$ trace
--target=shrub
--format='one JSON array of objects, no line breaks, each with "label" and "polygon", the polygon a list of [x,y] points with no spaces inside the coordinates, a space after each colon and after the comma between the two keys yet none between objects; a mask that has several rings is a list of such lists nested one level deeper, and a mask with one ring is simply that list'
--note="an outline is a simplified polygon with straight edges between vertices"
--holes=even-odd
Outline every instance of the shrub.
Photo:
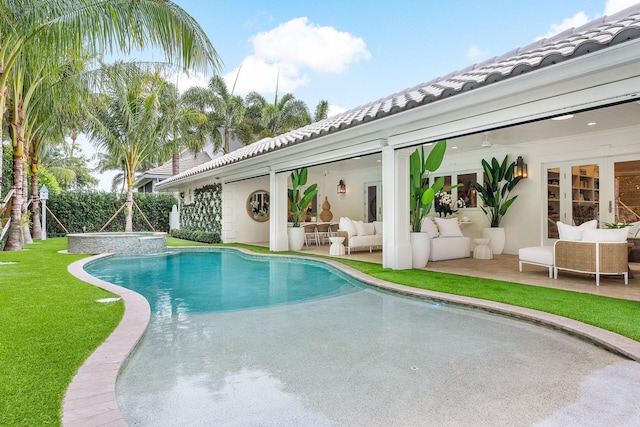
[{"label": "shrub", "polygon": [[221,237],[219,233],[214,233],[202,231],[193,230],[177,229],[171,229],[169,234],[173,237],[181,239],[205,243],[221,243]]}]

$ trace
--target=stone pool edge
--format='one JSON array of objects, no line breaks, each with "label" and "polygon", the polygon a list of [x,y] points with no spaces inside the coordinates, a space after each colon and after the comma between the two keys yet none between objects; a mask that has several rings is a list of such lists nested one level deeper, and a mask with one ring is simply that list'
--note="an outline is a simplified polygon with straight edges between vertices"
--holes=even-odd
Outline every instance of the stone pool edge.
[{"label": "stone pool edge", "polygon": [[[102,254],[77,261],[69,265],[68,270],[74,276],[88,283],[109,291],[121,297],[125,305],[125,311],[122,319],[116,328],[83,364],[73,378],[65,394],[62,409],[62,424],[66,427],[81,427],[106,425],[113,426],[128,426],[118,408],[115,393],[116,380],[122,367],[142,337],[150,321],[150,307],[148,301],[136,292],[98,279],[85,272],[83,267],[87,263],[111,254]],[[420,289],[397,284],[372,277],[332,259],[303,256],[256,253],[242,248],[222,248],[236,250],[249,255],[273,257],[292,257],[325,263],[371,286],[405,295],[417,296],[434,300],[462,305],[512,317],[551,327],[588,340],[615,353],[640,363],[640,343],[619,334],[564,317],[536,310],[485,300]],[[188,247],[189,250],[211,250],[211,247]],[[174,249],[187,249],[178,247]]]},{"label": "stone pool edge", "polygon": [[133,291],[96,278],[85,271],[84,267],[87,263],[112,254],[102,254],[77,261],[69,265],[68,270],[72,275],[83,281],[111,292],[122,298],[125,306],[123,317],[115,329],[78,369],[66,391],[62,407],[62,425],[66,427],[108,426],[128,426],[117,406],[115,391],[116,380],[122,367],[142,337],[148,326],[151,312],[149,303],[143,296]]}]

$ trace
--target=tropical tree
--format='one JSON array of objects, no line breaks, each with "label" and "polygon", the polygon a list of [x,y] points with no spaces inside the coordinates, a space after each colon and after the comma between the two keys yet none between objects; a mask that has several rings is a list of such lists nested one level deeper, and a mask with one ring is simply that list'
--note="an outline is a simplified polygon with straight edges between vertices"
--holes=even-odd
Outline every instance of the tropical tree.
[{"label": "tropical tree", "polygon": [[257,139],[279,135],[311,123],[310,113],[304,101],[295,99],[294,95],[287,93],[279,101],[277,93],[273,104],[269,104],[264,97],[256,92],[251,92],[246,96],[245,101],[247,108],[245,116],[252,127]]},{"label": "tropical tree", "polygon": [[312,121],[317,122],[326,119],[328,116],[329,104],[327,100],[320,100],[317,106],[316,107],[314,115],[314,120]]},{"label": "tropical tree", "polygon": [[[156,47],[163,51],[168,62],[179,64],[184,68],[195,67],[204,71],[211,67],[217,70],[220,64],[217,54],[203,31],[194,19],[174,3],[163,0],[138,0],[134,2],[127,0],[3,0],[0,4],[0,124],[9,98],[9,108],[13,115],[11,122],[11,136],[14,161],[13,182],[14,194],[11,224],[6,250],[22,249],[19,235],[24,186],[19,163],[24,156],[25,120],[28,107],[24,106],[24,97],[32,95],[38,84],[38,73],[47,74],[49,64],[57,64],[59,59],[87,49],[91,57],[96,53],[111,53],[118,50],[129,54],[133,48]],[[31,55],[36,51],[46,60]],[[32,66],[25,68],[26,61],[32,61]],[[23,85],[28,74],[29,78],[28,86]]]},{"label": "tropical tree", "polygon": [[163,134],[160,135],[165,151],[171,155],[172,163],[172,171],[173,175],[180,173],[179,168],[180,152],[187,149],[196,154],[204,149],[208,141],[205,132],[201,132],[200,128],[206,127],[207,117],[204,113],[185,104],[179,95],[177,87],[173,84],[169,82],[165,82],[160,92],[160,111]]},{"label": "tropical tree", "polygon": [[161,120],[160,94],[167,83],[160,76],[158,72],[152,73],[135,64],[118,63],[103,67],[103,79],[98,92],[94,96],[86,132],[90,140],[99,148],[107,152],[124,163],[127,189],[125,216],[125,231],[132,232],[133,186],[136,172],[145,160],[152,160],[158,157],[162,148],[161,137],[166,134],[165,124]]},{"label": "tropical tree", "polygon": [[205,132],[214,144],[214,150],[218,151],[221,147],[225,154],[230,151],[229,143],[232,138],[238,137],[245,143],[252,143],[251,129],[245,121],[245,105],[241,96],[233,95],[233,91],[229,91],[223,77],[215,76],[210,79],[206,88],[198,87],[189,88],[182,96],[183,103],[197,109],[208,117],[206,125],[199,128],[198,132]]}]

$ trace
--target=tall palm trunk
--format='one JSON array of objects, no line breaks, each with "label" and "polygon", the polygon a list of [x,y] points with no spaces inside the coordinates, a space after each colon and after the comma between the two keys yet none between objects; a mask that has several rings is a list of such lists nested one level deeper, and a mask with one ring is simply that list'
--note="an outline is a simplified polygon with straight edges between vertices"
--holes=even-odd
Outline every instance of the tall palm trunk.
[{"label": "tall palm trunk", "polygon": [[[2,169],[4,155],[3,150],[2,138],[3,136],[3,126],[0,126],[0,200],[4,198],[2,197],[3,181],[3,167]],[[7,91],[6,87],[0,89],[0,125],[2,122],[2,118],[4,117],[5,107],[5,102]],[[0,76],[2,76],[4,69],[0,60]]]},{"label": "tall palm trunk", "polygon": [[5,246],[5,251],[16,251],[22,249],[22,233],[20,221],[22,212],[23,195],[22,169],[23,164],[22,157],[22,150],[23,142],[21,138],[17,138],[17,145],[14,149],[13,158],[13,172],[14,180],[12,188],[14,192],[12,199],[11,219],[7,242]]},{"label": "tall palm trunk", "polygon": [[175,149],[172,154],[172,175],[176,175],[180,173],[180,163],[179,165],[180,159],[180,155],[179,150]]},{"label": "tall palm trunk", "polygon": [[35,239],[42,239],[42,232],[40,216],[40,203],[38,187],[38,169],[39,161],[34,153],[32,153],[31,173],[31,189],[32,211],[32,237]]},{"label": "tall palm trunk", "polygon": [[23,153],[22,164],[22,176],[23,202],[21,212],[22,217],[21,225],[23,237],[23,243],[28,244],[34,243],[33,242],[30,230],[28,204],[29,206],[28,188],[28,184],[27,163],[26,153]]},{"label": "tall palm trunk", "polygon": [[125,232],[133,232],[132,222],[133,210],[132,211],[133,205],[133,185],[128,183],[125,212]]}]

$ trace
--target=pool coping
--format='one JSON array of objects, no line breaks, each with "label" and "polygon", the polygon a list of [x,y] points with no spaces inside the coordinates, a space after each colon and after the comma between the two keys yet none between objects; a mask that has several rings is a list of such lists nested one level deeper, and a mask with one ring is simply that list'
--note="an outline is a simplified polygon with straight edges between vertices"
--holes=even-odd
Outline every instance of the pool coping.
[{"label": "pool coping", "polygon": [[[67,427],[108,426],[123,426],[127,425],[117,406],[115,391],[116,381],[122,367],[141,339],[149,324],[151,312],[148,301],[138,293],[93,277],[84,270],[85,264],[112,254],[102,254],[77,261],[68,266],[68,271],[74,276],[88,283],[109,291],[121,297],[125,305],[125,311],[122,319],[116,328],[83,364],[73,378],[66,392],[62,407],[62,424]],[[177,249],[187,249],[191,251],[218,249],[226,250],[231,249],[255,256],[298,258],[325,263],[360,281],[375,287],[401,294],[425,298],[436,301],[466,306],[531,322],[550,327],[587,340],[610,351],[640,363],[640,342],[630,339],[619,334],[564,317],[536,310],[480,299],[415,288],[386,281],[369,276],[353,268],[331,259],[285,254],[261,254],[242,248],[180,247],[171,247]]]}]

